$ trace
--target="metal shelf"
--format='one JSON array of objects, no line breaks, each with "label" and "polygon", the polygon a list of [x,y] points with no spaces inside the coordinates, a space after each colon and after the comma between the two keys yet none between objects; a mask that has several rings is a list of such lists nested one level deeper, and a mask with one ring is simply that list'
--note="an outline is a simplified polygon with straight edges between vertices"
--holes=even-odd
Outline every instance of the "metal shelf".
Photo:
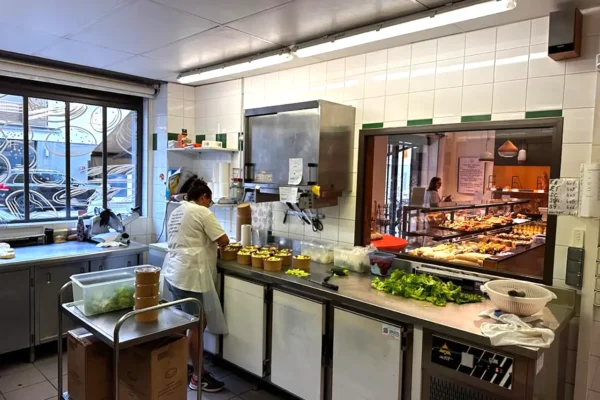
[{"label": "metal shelf", "polygon": [[464,210],[477,209],[493,208],[494,207],[511,206],[521,204],[529,203],[531,201],[528,199],[522,199],[524,200],[519,200],[503,202],[499,202],[476,204],[469,204],[446,207],[436,207],[416,206],[406,205],[408,206],[403,206],[403,210],[410,211],[419,211],[424,213],[437,212],[444,212]]},{"label": "metal shelf", "polygon": [[[63,313],[78,325],[85,328],[101,341],[113,349],[113,400],[119,400],[119,353],[121,348],[125,348],[170,335],[176,332],[183,332],[187,329],[195,327],[202,332],[204,310],[202,304],[199,300],[191,298],[183,299],[165,303],[139,310],[126,309],[87,317],[78,309],[76,302],[66,303],[62,302],[64,290],[72,288],[72,282],[67,282],[60,290],[58,294],[58,331],[63,332]],[[173,308],[175,305],[190,302],[197,304],[199,317],[195,317]],[[139,323],[135,321],[135,315],[144,313],[158,309],[158,318],[155,322]],[[62,340],[58,340],[58,377],[63,376]],[[65,399],[69,398],[68,393],[63,392],[63,386],[62,379],[58,379],[58,394]],[[202,368],[203,357],[202,355],[203,349],[200,345],[197,364]],[[202,390],[197,390],[197,400],[202,400]]]},{"label": "metal shelf", "polygon": [[217,153],[236,153],[240,151],[236,149],[211,148],[207,148],[199,147],[200,148],[192,147],[187,147],[185,148],[168,148],[167,151],[169,153],[177,153],[187,155],[196,155],[200,153],[210,152]]},{"label": "metal shelf", "polygon": [[[150,323],[137,323],[134,318],[127,318],[121,327],[118,339],[120,348],[124,349],[142,343],[149,341],[177,332],[182,332],[197,325],[198,319],[173,308],[160,308],[159,311],[158,321]],[[83,314],[74,302],[62,304],[63,312],[70,318],[92,333],[100,340],[104,343],[113,348],[115,343],[114,336],[114,331],[119,321],[123,316],[132,311],[132,309],[126,309],[104,314],[95,315],[88,317]]]}]

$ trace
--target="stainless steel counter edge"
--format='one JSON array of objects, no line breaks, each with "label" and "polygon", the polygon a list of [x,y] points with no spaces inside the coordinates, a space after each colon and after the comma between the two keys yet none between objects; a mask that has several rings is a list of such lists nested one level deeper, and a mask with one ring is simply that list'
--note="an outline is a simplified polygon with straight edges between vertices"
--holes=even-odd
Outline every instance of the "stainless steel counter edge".
[{"label": "stainless steel counter edge", "polygon": [[[225,273],[260,283],[272,284],[276,287],[301,295],[331,302],[334,306],[338,305],[388,320],[420,326],[433,331],[487,346],[491,346],[489,339],[481,334],[480,326],[482,322],[494,322],[478,316],[479,312],[493,308],[493,304],[488,299],[481,303],[458,305],[449,302],[446,307],[438,307],[426,302],[403,298],[378,292],[370,287],[371,275],[353,273],[348,277],[332,278],[331,282],[339,285],[339,291],[335,292],[307,280],[288,275],[283,272],[270,272],[238,264],[234,261],[219,261],[217,266]],[[550,303],[544,310],[542,326],[550,328],[558,334],[567,326],[574,313],[573,307]],[[507,346],[498,348],[499,351],[524,356],[531,359],[536,359],[548,349],[540,349],[522,346]],[[312,263],[310,278],[320,283],[332,266]]]},{"label": "stainless steel counter edge", "polygon": [[33,264],[35,266],[60,263],[83,258],[88,259],[102,258],[107,256],[118,255],[127,255],[127,254],[144,252],[148,250],[148,246],[140,243],[132,242],[129,246],[125,247],[97,248],[94,243],[84,242],[65,242],[65,243],[24,247],[15,249],[15,259],[0,260],[0,271],[10,269],[18,269],[18,267],[28,267]]}]

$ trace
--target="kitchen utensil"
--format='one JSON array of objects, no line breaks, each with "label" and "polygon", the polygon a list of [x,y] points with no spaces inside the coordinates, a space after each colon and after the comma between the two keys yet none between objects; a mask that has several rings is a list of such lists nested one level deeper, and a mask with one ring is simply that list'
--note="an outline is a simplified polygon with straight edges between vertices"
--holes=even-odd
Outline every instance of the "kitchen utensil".
[{"label": "kitchen utensil", "polygon": [[[532,283],[515,280],[494,280],[486,283],[480,287],[481,292],[486,293],[494,305],[502,311],[520,316],[530,316],[542,310],[548,302],[557,298],[553,292],[538,285]],[[525,297],[514,297],[507,293],[512,290],[525,293]]]},{"label": "kitchen utensil", "polygon": [[309,279],[308,279],[309,281],[323,286],[327,288],[332,290],[337,291],[339,290],[339,286],[328,282],[324,280],[325,281],[319,282],[315,280]]}]

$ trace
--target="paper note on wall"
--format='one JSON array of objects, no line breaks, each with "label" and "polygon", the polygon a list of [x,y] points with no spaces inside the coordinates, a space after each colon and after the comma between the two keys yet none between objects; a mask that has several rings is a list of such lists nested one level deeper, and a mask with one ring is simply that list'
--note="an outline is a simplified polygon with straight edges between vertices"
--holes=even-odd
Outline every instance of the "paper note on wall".
[{"label": "paper note on wall", "polygon": [[303,162],[302,158],[289,158],[289,169],[288,184],[292,185],[296,185],[300,184],[302,180],[303,170]]},{"label": "paper note on wall", "polygon": [[548,211],[548,215],[577,215],[579,207],[579,179],[565,178],[560,179],[554,179],[550,180],[549,188]]},{"label": "paper note on wall", "polygon": [[280,187],[279,190],[280,197],[280,201],[286,203],[290,203],[294,204],[298,202],[298,188],[296,187]]},{"label": "paper note on wall", "polygon": [[581,169],[582,174],[580,193],[580,217],[600,217],[600,164],[584,164]]}]

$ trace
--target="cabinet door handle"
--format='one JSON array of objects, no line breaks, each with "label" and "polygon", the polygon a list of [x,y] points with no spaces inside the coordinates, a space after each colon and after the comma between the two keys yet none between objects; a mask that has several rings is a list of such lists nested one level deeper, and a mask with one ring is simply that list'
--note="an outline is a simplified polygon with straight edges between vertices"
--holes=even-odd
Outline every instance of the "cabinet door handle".
[{"label": "cabinet door handle", "polygon": [[50,284],[51,282],[51,273],[47,273],[47,284]]},{"label": "cabinet door handle", "polygon": [[83,267],[80,268],[80,273],[84,273],[85,272],[85,268]]}]

